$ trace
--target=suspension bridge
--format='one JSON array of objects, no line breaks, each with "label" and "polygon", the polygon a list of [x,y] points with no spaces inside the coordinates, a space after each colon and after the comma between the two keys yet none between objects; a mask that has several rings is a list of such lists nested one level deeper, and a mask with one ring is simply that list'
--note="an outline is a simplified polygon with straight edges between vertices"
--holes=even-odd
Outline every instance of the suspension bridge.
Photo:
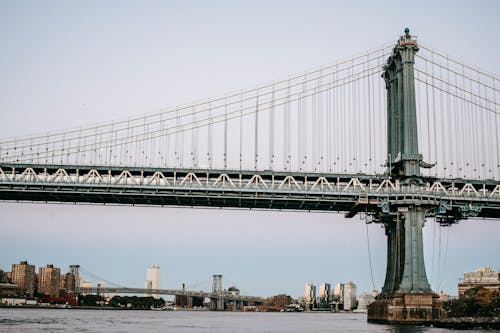
[{"label": "suspension bridge", "polygon": [[[235,292],[231,290],[231,287],[227,290],[223,288],[222,275],[218,274],[212,276],[212,286],[211,291],[195,290],[195,284],[188,287],[183,283],[182,289],[163,289],[127,287],[105,279],[77,265],[71,265],[70,270],[75,282],[75,292],[80,295],[92,294],[97,295],[122,294],[141,294],[150,296],[155,295],[168,295],[177,297],[181,299],[180,303],[191,309],[196,300],[202,301],[198,303],[204,304],[205,299],[210,299],[209,306],[211,310],[221,311],[226,309],[237,310],[242,310],[244,306],[251,305],[261,305],[265,302],[265,298],[256,296],[242,295],[239,291]],[[81,285],[81,276],[87,276],[94,280],[98,281],[96,287]],[[109,285],[105,287],[105,283]]]},{"label": "suspension bridge", "polygon": [[342,212],[347,218],[363,213],[369,222],[381,223],[385,228],[388,242],[386,279],[381,295],[369,310],[368,319],[372,321],[407,322],[426,322],[442,316],[442,309],[427,280],[423,256],[422,229],[426,219],[433,219],[442,225],[450,225],[467,218],[500,218],[500,122],[498,77],[419,43],[407,31],[395,42],[319,68],[201,102],[167,109],[152,114],[50,133],[4,139],[0,140],[0,200],[146,205],[227,207]]}]

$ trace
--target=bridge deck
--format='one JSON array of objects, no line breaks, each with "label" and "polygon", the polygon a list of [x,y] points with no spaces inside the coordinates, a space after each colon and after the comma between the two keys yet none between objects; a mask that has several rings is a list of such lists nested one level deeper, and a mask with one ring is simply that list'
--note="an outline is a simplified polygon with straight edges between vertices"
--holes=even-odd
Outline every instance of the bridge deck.
[{"label": "bridge deck", "polygon": [[359,212],[374,213],[389,205],[393,206],[404,205],[409,200],[416,200],[421,206],[440,207],[448,213],[488,218],[500,217],[500,182],[493,180],[478,180],[425,178],[422,185],[405,185],[385,175],[347,174],[331,174],[240,170],[173,169],[163,168],[71,166],[28,164],[0,164],[0,200],[117,204],[204,207],[228,207],[239,208],[344,212],[348,218]]},{"label": "bridge deck", "polygon": [[80,293],[95,294],[111,293],[118,294],[143,294],[166,295],[198,297],[217,299],[221,299],[237,301],[242,301],[258,303],[263,303],[264,298],[255,296],[237,295],[229,293],[215,293],[200,291],[179,290],[171,289],[153,289],[139,288],[117,287],[107,287],[103,288],[91,287],[80,287]]}]

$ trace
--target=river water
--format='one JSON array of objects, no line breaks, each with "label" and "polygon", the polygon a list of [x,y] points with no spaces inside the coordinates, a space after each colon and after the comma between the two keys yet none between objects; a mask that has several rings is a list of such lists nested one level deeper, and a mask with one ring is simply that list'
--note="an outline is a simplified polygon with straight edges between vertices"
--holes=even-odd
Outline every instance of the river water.
[{"label": "river water", "polygon": [[[270,313],[187,311],[146,311],[110,310],[54,309],[30,309],[0,308],[0,332],[104,332],[192,332],[197,333],[206,332],[229,333],[240,332],[244,333],[263,332],[275,333],[308,332],[314,333],[327,332],[366,332],[415,333],[426,332],[433,333],[448,332],[452,330],[427,327],[404,326],[369,324],[366,320],[366,314],[336,313]],[[473,332],[483,332],[481,329]]]}]

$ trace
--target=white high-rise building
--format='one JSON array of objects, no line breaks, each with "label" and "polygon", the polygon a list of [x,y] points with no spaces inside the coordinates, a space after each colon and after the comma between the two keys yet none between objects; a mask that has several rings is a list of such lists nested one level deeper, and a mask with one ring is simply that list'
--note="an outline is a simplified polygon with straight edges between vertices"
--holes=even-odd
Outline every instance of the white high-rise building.
[{"label": "white high-rise building", "polygon": [[375,298],[372,293],[371,295],[365,292],[361,294],[358,299],[358,303],[357,310],[361,312],[363,312],[367,311],[367,307],[375,301]]},{"label": "white high-rise building", "polygon": [[332,292],[332,296],[341,300],[343,296],[343,287],[344,285],[340,283],[337,283],[334,287],[333,291]]},{"label": "white high-rise building", "polygon": [[308,282],[310,283],[306,283],[305,288],[304,301],[309,304],[310,304],[314,303],[316,296],[316,287],[312,284],[314,283]]},{"label": "white high-rise building", "polygon": [[[153,265],[147,269],[147,276],[145,284],[145,288],[148,289],[161,289],[161,283],[160,266],[157,265]],[[161,295],[154,295],[153,297],[159,299]],[[145,296],[152,296],[152,294],[145,294]]]},{"label": "white high-rise building", "polygon": [[[93,286],[92,282],[84,280],[83,279],[80,275],[80,280],[79,284],[80,288],[92,288]],[[82,293],[83,296],[87,295],[87,293]]]},{"label": "white high-rise building", "polygon": [[352,310],[357,307],[356,290],[356,285],[351,281],[347,282],[349,283],[344,284],[343,297],[344,306],[344,310]]}]

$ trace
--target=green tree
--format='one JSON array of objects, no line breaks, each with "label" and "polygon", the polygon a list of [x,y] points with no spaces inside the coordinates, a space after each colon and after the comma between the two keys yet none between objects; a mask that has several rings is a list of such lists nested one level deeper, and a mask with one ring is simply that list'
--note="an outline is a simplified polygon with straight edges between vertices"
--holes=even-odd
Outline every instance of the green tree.
[{"label": "green tree", "polygon": [[442,304],[449,317],[483,317],[498,316],[500,313],[500,293],[489,290],[482,287],[468,289],[461,298],[455,300],[451,300]]}]

